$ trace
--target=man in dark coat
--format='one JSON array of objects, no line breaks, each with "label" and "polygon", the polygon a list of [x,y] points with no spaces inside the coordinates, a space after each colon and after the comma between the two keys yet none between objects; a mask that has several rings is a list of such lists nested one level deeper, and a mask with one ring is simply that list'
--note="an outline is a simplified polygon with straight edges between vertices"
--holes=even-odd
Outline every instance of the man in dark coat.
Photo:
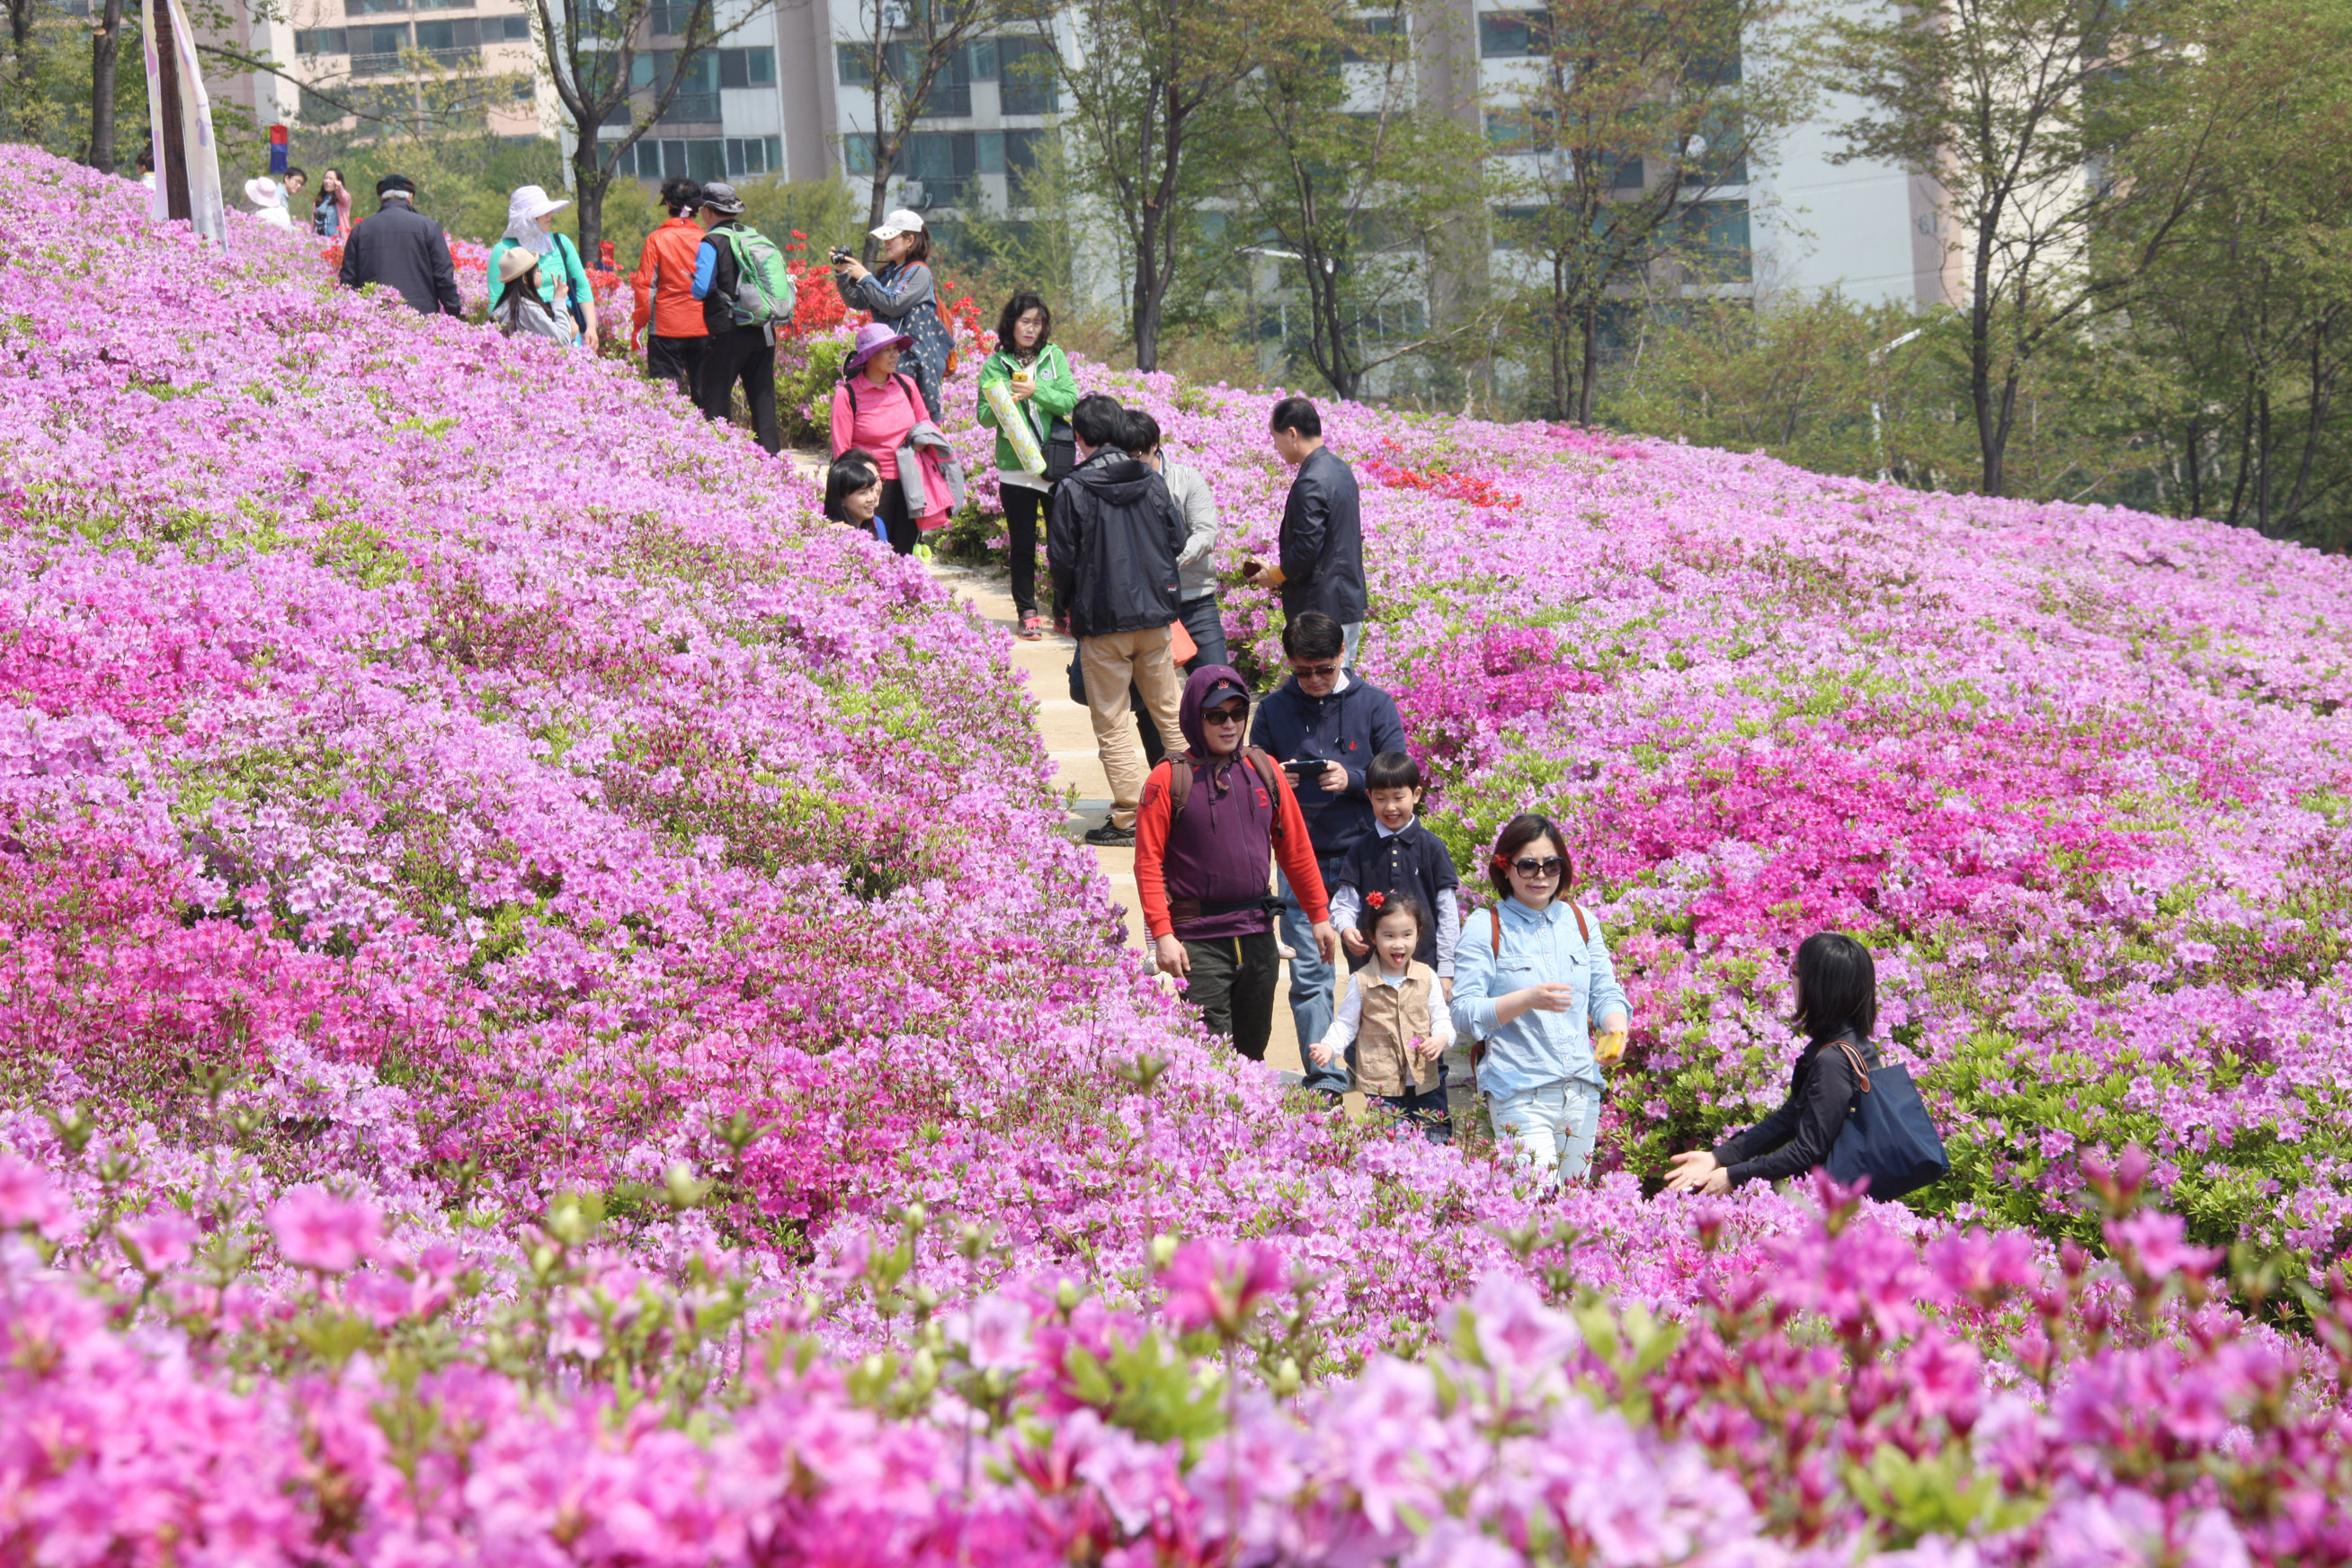
[{"label": "man in dark coat", "polygon": [[1279,535],[1278,563],[1254,573],[1251,581],[1279,589],[1286,619],[1312,610],[1331,616],[1343,629],[1345,664],[1354,667],[1368,605],[1362,554],[1359,489],[1350,467],[1324,445],[1318,412],[1308,399],[1291,395],[1277,402],[1271,421],[1274,442],[1284,461],[1297,469],[1286,500]]},{"label": "man in dark coat", "polygon": [[415,183],[404,174],[387,174],[378,181],[379,211],[355,226],[345,244],[339,280],[346,287],[358,288],[373,282],[397,290],[411,308],[422,313],[463,314],[451,253],[442,227],[414,209]]},{"label": "man in dark coat", "polygon": [[[1368,794],[1368,772],[1375,755],[1405,749],[1404,727],[1391,697],[1343,667],[1341,627],[1325,613],[1308,610],[1286,622],[1283,643],[1292,676],[1258,705],[1250,742],[1286,763],[1302,763],[1298,804],[1311,839],[1324,888],[1338,886],[1344,863],[1360,839],[1376,828]],[[1336,970],[1315,937],[1311,902],[1286,875],[1280,881],[1282,940],[1297,952],[1291,962],[1289,1000],[1302,1052],[1328,1031],[1334,1013]],[[1339,1093],[1347,1085],[1344,1068],[1318,1067],[1306,1059],[1307,1086]]]},{"label": "man in dark coat", "polygon": [[1106,822],[1085,837],[1097,846],[1131,845],[1147,767],[1129,708],[1130,689],[1139,691],[1169,753],[1186,748],[1178,720],[1181,689],[1171,656],[1170,625],[1181,616],[1178,558],[1188,538],[1188,525],[1160,475],[1119,448],[1126,426],[1124,409],[1113,399],[1097,394],[1079,401],[1071,418],[1079,466],[1055,488],[1050,505],[1047,548],[1056,605],[1066,607],[1079,647],[1084,690],[1113,802]]}]

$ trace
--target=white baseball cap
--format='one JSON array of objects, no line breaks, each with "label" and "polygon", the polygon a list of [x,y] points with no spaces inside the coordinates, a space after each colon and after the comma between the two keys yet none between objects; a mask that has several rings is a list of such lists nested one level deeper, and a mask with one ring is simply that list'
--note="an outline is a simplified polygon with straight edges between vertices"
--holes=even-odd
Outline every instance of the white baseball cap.
[{"label": "white baseball cap", "polygon": [[923,231],[925,227],[922,216],[913,210],[901,208],[892,211],[887,215],[883,225],[871,231],[873,237],[886,242],[904,233]]}]

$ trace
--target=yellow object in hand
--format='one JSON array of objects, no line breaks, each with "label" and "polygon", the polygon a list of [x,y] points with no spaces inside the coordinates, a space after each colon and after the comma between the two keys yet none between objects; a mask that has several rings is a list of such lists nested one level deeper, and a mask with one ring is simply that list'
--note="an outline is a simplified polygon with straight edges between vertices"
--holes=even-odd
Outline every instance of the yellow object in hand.
[{"label": "yellow object in hand", "polygon": [[1596,1057],[1601,1064],[1613,1064],[1622,1057],[1627,1042],[1627,1031],[1622,1027],[1601,1031],[1596,1039]]}]

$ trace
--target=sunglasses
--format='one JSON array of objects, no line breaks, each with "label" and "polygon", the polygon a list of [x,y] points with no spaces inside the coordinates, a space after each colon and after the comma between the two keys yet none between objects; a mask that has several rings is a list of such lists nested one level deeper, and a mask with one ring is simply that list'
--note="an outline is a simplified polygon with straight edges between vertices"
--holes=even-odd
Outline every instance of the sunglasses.
[{"label": "sunglasses", "polygon": [[1291,667],[1294,674],[1300,677],[1322,679],[1333,677],[1339,672],[1341,666],[1338,661],[1312,666],[1295,663]]},{"label": "sunglasses", "polygon": [[1512,868],[1525,878],[1556,878],[1561,874],[1564,865],[1562,858],[1555,856],[1542,858],[1522,858],[1512,862]]},{"label": "sunglasses", "polygon": [[1205,724],[1243,724],[1247,717],[1246,705],[1235,705],[1203,711],[1202,720]]}]

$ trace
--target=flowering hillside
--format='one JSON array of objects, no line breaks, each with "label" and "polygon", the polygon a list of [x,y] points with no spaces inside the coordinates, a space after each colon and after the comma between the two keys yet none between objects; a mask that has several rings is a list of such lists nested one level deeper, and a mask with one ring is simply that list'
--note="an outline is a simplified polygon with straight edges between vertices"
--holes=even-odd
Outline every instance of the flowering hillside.
[{"label": "flowering hillside", "polygon": [[[1642,1172],[1776,1103],[1787,1081],[1788,955],[1811,930],[1850,929],[1879,954],[1885,1024],[1924,1073],[1958,1168],[1926,1204],[2091,1239],[2081,1165],[2137,1142],[2157,1153],[2154,1184],[2205,1238],[2336,1258],[2352,1234],[2352,563],[2214,526],[2114,510],[1940,495],[1808,474],[1759,457],[1601,438],[1563,426],[1432,422],[1343,404],[1328,411],[1326,434],[1362,483],[1372,604],[1366,667],[1394,693],[1439,793],[1432,822],[1475,875],[1502,820],[1540,807],[1570,827],[1584,900],[1602,914],[1635,1007],[1634,1047],[1606,1118],[1624,1166]],[[1262,433],[1270,398],[1090,370],[1081,380],[1150,407],[1217,488],[1229,560],[1271,555],[1286,478]],[[1228,621],[1275,667],[1266,595],[1229,589]]]},{"label": "flowering hillside", "polygon": [[[1813,1192],[1645,1204],[1630,1176],[1546,1199],[1492,1165],[1297,1102],[1201,1036],[1129,954],[1090,858],[1066,841],[1006,645],[908,563],[819,520],[792,469],[614,364],[333,290],[309,246],[242,245],[227,258],[142,222],[135,187],[16,149],[0,168],[0,1563],[1885,1563],[2352,1561],[2341,1394],[2352,1381],[2352,1296],[2315,1294],[2293,1334],[2215,1304],[2217,1260],[2143,1199],[2144,1161],[2095,1161],[2095,1254]],[[1384,632],[1389,669],[1433,668],[1444,604],[1468,614],[1528,543],[1465,510],[1533,479],[1604,485],[1617,470],[1547,431],[1462,433],[1570,456],[1460,463],[1401,446],[1381,512],[1382,592],[1426,618]],[[1452,735],[1439,685],[1410,698],[1468,812],[1507,767],[1555,685],[1503,659]],[[1265,532],[1253,403],[1163,387],[1181,438],[1219,447],[1236,521]],[[1633,873],[1601,868],[1651,1009],[1706,978],[1643,943]],[[1539,521],[1559,552],[1589,522],[1535,496],[1495,516]],[[1437,434],[1352,410],[1356,429]]]}]

